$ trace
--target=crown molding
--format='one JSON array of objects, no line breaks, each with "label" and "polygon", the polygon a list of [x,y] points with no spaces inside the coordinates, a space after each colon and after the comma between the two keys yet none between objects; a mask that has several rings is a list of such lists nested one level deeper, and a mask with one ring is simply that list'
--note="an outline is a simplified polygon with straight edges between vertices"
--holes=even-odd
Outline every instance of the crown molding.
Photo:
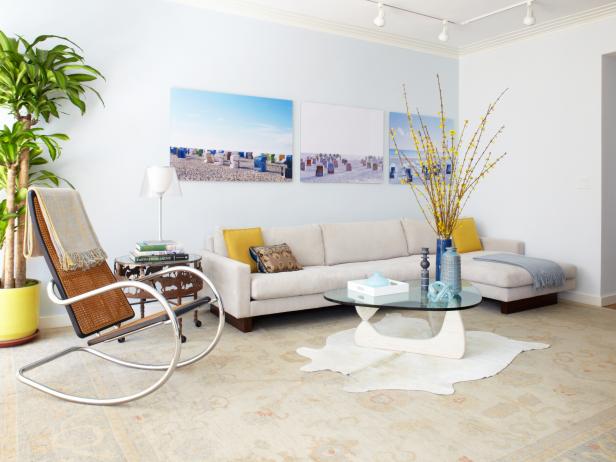
[{"label": "crown molding", "polygon": [[250,17],[315,31],[330,33],[356,39],[409,49],[447,57],[458,57],[458,51],[456,47],[438,44],[427,41],[411,38],[397,34],[388,33],[380,29],[350,25],[260,5],[246,0],[166,0],[174,3],[213,10],[219,12]]},{"label": "crown molding", "polygon": [[459,47],[445,45],[385,32],[380,29],[350,25],[256,4],[248,0],[165,0],[174,3],[194,7],[207,9],[223,13],[240,15],[316,31],[330,33],[360,40],[383,44],[441,56],[454,58],[502,46],[510,43],[544,34],[572,26],[594,21],[610,16],[616,15],[616,2],[576,13],[521,29]]},{"label": "crown molding", "polygon": [[605,5],[558,18],[545,22],[539,22],[533,26],[503,34],[484,40],[475,42],[458,48],[459,55],[462,56],[502,46],[514,42],[534,37],[562,29],[602,19],[611,16],[616,15],[616,2]]}]

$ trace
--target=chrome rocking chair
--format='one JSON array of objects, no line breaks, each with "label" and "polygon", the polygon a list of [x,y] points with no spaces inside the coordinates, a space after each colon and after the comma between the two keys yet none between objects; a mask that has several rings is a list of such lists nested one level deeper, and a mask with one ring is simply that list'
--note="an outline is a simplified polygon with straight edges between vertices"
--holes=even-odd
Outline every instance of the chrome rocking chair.
[{"label": "chrome rocking chair", "polygon": [[[23,383],[61,399],[76,403],[95,405],[113,405],[129,402],[146,396],[160,388],[169,379],[176,369],[195,363],[210,353],[219,341],[225,322],[224,309],[220,295],[209,279],[202,273],[194,268],[183,266],[171,267],[136,280],[117,281],[106,262],[86,270],[66,271],[62,270],[35,192],[29,190],[27,202],[35,236],[39,243],[53,280],[47,285],[47,293],[52,302],[65,306],[76,334],[80,338],[95,336],[87,341],[87,346],[74,346],[22,367],[17,373],[17,379]],[[24,373],[74,352],[85,352],[125,367],[151,371],[165,371],[161,378],[145,389],[130,395],[103,399],[70,395],[29,378]],[[170,324],[173,331],[174,352],[170,362],[163,364],[148,364],[124,360],[90,347],[97,344],[121,339],[164,324]],[[207,347],[197,354],[180,362],[182,338],[178,317],[197,309],[201,306],[216,301],[220,311],[216,334]],[[172,308],[167,301],[148,281],[169,272],[186,271],[203,280],[214,294],[214,298],[207,296]],[[131,286],[147,292],[161,304],[164,310],[130,322],[135,314],[122,289]]]}]

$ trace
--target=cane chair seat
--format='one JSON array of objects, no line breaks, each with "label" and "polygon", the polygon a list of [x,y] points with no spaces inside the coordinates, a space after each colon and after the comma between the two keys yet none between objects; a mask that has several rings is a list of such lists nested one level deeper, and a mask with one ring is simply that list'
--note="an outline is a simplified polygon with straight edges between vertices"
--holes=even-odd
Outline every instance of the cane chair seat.
[{"label": "cane chair seat", "polygon": [[[169,316],[164,311],[160,311],[139,319],[134,320],[124,324],[120,327],[104,333],[91,339],[87,342],[90,346],[116,339],[146,328],[152,326],[160,324],[169,320]],[[210,303],[210,297],[204,297],[199,299],[173,308],[174,312],[178,317],[204,304]]]}]

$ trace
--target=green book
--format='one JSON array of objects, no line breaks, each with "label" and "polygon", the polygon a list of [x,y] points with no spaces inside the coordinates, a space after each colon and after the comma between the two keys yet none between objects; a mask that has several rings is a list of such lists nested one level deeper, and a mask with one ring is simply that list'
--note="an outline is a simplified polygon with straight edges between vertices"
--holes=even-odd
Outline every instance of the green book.
[{"label": "green book", "polygon": [[177,242],[173,241],[141,241],[136,243],[136,249],[141,252],[146,251],[172,251],[181,250]]}]

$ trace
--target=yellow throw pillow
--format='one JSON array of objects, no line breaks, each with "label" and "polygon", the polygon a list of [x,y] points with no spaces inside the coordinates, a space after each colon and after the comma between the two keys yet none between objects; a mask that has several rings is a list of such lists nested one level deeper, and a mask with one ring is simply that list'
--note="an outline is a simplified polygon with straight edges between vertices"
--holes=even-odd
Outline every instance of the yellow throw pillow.
[{"label": "yellow throw pillow", "polygon": [[261,228],[247,228],[245,229],[225,229],[222,231],[227,250],[228,255],[231,259],[245,263],[250,265],[252,274],[257,272],[257,267],[256,262],[250,257],[250,247],[256,247],[264,245]]},{"label": "yellow throw pillow", "polygon": [[463,253],[484,250],[477,231],[475,222],[473,218],[463,218],[458,220],[458,222],[453,232],[452,236],[454,243],[454,245],[459,253]]}]

